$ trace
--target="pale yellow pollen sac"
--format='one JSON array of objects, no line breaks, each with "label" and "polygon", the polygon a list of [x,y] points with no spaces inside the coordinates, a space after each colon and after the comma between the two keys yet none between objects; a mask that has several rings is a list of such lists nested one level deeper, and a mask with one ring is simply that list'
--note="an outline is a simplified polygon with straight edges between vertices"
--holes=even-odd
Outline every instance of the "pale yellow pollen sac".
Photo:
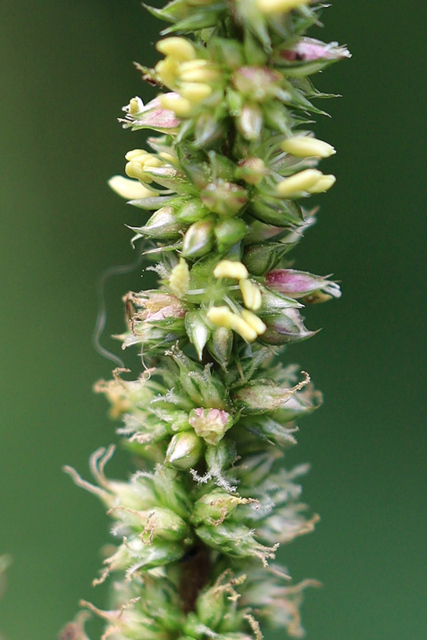
[{"label": "pale yellow pollen sac", "polygon": [[124,156],[128,162],[125,167],[126,174],[131,178],[137,179],[147,183],[152,182],[152,177],[146,171],[146,169],[162,166],[163,162],[160,158],[141,149],[137,149],[129,152]]},{"label": "pale yellow pollen sac", "polygon": [[159,192],[148,188],[143,185],[137,180],[130,179],[119,175],[114,175],[108,182],[111,189],[120,196],[128,200],[132,200],[143,199],[143,198],[156,196]]},{"label": "pale yellow pollen sac", "polygon": [[246,267],[241,262],[228,260],[219,261],[213,270],[213,274],[215,278],[227,278],[241,280],[248,278],[248,272]]},{"label": "pale yellow pollen sac", "polygon": [[180,37],[170,37],[159,41],[155,44],[158,51],[166,56],[170,56],[174,58],[179,62],[184,62],[192,60],[196,58],[196,50],[190,41]]},{"label": "pale yellow pollen sac", "polygon": [[198,104],[212,94],[212,90],[211,86],[205,83],[189,82],[185,82],[180,85],[179,90],[180,95],[194,104]]},{"label": "pale yellow pollen sac", "polygon": [[245,309],[241,312],[243,318],[249,325],[255,332],[256,330],[257,335],[261,335],[265,332],[267,328],[264,322],[255,314],[251,311]]},{"label": "pale yellow pollen sac", "polygon": [[314,186],[323,175],[319,170],[313,169],[306,169],[291,176],[283,180],[276,185],[276,194],[284,198],[295,197],[304,192],[308,192],[312,186]]},{"label": "pale yellow pollen sac", "polygon": [[259,287],[248,279],[242,279],[239,283],[242,296],[244,304],[248,309],[255,311],[261,308],[262,304],[262,295]]},{"label": "pale yellow pollen sac", "polygon": [[290,137],[282,142],[281,147],[282,150],[296,157],[309,157],[326,158],[336,153],[336,151],[334,147],[328,143],[309,136],[304,136],[300,136]]},{"label": "pale yellow pollen sac", "polygon": [[222,306],[220,307],[211,307],[207,312],[207,319],[215,325],[219,327],[223,327],[234,330],[237,333],[245,340],[248,342],[254,341],[257,337],[257,332],[240,316],[234,313],[226,306]]},{"label": "pale yellow pollen sac", "polygon": [[233,318],[232,320],[234,314],[231,311],[228,306],[221,306],[217,307],[212,307],[208,310],[206,315],[209,321],[218,326],[224,327],[230,329],[232,328]]},{"label": "pale yellow pollen sac", "polygon": [[128,107],[128,113],[131,115],[135,115],[141,112],[144,106],[142,101],[139,97],[135,97],[130,100]]},{"label": "pale yellow pollen sac", "polygon": [[336,182],[336,177],[332,174],[327,175],[322,175],[316,183],[311,187],[310,187],[308,191],[313,194],[318,193],[322,193],[330,189]]},{"label": "pale yellow pollen sac", "polygon": [[130,161],[136,158],[142,158],[140,157],[151,155],[146,150],[142,149],[135,149],[130,151],[125,154],[125,159],[129,161]]},{"label": "pale yellow pollen sac", "polygon": [[160,103],[163,108],[173,111],[177,117],[186,117],[190,115],[193,107],[192,103],[188,99],[181,97],[176,98],[169,95],[161,95],[159,98]]},{"label": "pale yellow pollen sac", "polygon": [[178,80],[181,63],[177,60],[168,55],[164,60],[162,60],[155,65],[155,70],[160,78],[160,79],[164,85],[172,89],[174,89]]},{"label": "pale yellow pollen sac", "polygon": [[172,292],[176,297],[180,298],[184,297],[187,293],[189,289],[190,281],[190,274],[187,262],[182,258],[180,258],[179,262],[172,270],[169,277],[169,287]]},{"label": "pale yellow pollen sac", "polygon": [[220,77],[220,72],[209,61],[202,59],[196,59],[191,61],[182,63],[179,68],[179,79],[183,82],[209,83],[217,81]]},{"label": "pale yellow pollen sac", "polygon": [[263,13],[268,15],[272,14],[281,13],[285,13],[303,6],[309,4],[311,0],[256,0],[255,3],[258,9]]}]

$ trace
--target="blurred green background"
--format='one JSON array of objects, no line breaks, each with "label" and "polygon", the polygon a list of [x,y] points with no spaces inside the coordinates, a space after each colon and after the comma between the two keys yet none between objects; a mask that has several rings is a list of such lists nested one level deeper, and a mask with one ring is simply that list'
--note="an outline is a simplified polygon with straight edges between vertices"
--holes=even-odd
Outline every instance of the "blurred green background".
[{"label": "blurred green background", "polygon": [[[90,584],[99,566],[98,548],[107,539],[105,515],[100,505],[60,471],[65,462],[87,475],[87,457],[97,447],[115,441],[114,425],[107,420],[105,400],[92,394],[91,385],[100,377],[108,377],[112,366],[91,348],[91,335],[97,311],[96,284],[102,269],[134,260],[125,223],[135,223],[140,217],[109,191],[105,183],[112,174],[122,172],[124,152],[141,144],[142,136],[119,129],[120,107],[136,94],[151,98],[130,61],[154,62],[153,42],[159,28],[135,0],[0,0],[1,293],[0,551],[14,555],[7,594],[0,604],[0,628],[9,640],[53,640],[62,624],[74,616],[80,596],[103,603],[102,588],[95,594]],[[337,0],[324,16],[326,28],[311,35],[348,44],[354,56],[317,78],[317,86],[345,96],[324,106],[334,117],[319,122],[316,135],[333,143],[340,151],[327,165],[338,177],[337,186],[321,201],[319,223],[296,252],[296,267],[322,274],[332,273],[343,283],[343,300],[307,310],[307,325],[325,328],[316,338],[291,349],[289,356],[309,372],[325,394],[325,407],[301,425],[300,445],[288,455],[288,464],[311,460],[313,468],[304,485],[304,497],[323,518],[315,533],[283,549],[282,557],[297,580],[307,576],[322,579],[323,590],[309,592],[303,614],[310,640],[421,640],[426,638],[426,508],[424,402],[425,322],[425,132],[425,4],[399,0],[354,2]],[[106,287],[108,311],[107,335],[122,330],[121,295],[130,288],[142,288],[140,273],[113,279]],[[112,469],[123,466],[119,456]]]}]

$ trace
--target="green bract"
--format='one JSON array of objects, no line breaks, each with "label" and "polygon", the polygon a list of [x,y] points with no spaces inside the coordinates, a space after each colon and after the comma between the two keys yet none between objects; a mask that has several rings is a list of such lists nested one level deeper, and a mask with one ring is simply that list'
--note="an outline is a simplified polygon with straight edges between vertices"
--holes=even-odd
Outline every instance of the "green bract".
[{"label": "green bract", "polygon": [[[314,390],[308,374],[274,360],[285,344],[306,339],[317,333],[305,327],[301,311],[304,305],[340,296],[339,286],[328,278],[293,269],[285,258],[315,221],[315,208],[306,206],[307,198],[330,189],[336,178],[317,169],[319,161],[335,153],[335,149],[306,129],[314,113],[324,113],[312,102],[320,96],[307,77],[349,54],[345,48],[306,37],[306,29],[318,22],[321,4],[310,0],[175,0],[150,12],[169,23],[156,47],[162,56],[153,70],[137,64],[144,77],[158,86],[158,95],[146,105],[136,96],[124,110],[123,127],[158,132],[148,139],[149,150],[135,148],[126,155],[126,177],[114,176],[109,185],[141,211],[141,226],[131,227],[149,255],[161,261],[154,267],[159,276],[159,289],[126,294],[127,331],[120,337],[124,347],[137,346],[146,368],[134,381],[122,377],[126,370],[115,370],[113,380],[98,382],[96,391],[105,393],[111,405],[111,417],[123,420],[118,432],[140,467],[127,481],[111,480],[103,472],[114,448],[97,450],[90,461],[95,484],[85,481],[72,469],[66,468],[76,483],[98,496],[109,510],[115,546],[109,546],[98,583],[112,577],[111,608],[105,612],[84,601],[81,605],[105,619],[104,640],[260,640],[262,625],[285,629],[288,635],[299,639],[304,634],[299,611],[303,589],[314,581],[291,585],[285,569],[273,563],[278,546],[312,530],[317,519],[300,500],[298,477],[308,470],[307,464],[286,471],[280,463],[284,450],[295,444],[296,420],[320,406],[321,394]],[[87,639],[82,612],[63,632],[61,638]]]}]

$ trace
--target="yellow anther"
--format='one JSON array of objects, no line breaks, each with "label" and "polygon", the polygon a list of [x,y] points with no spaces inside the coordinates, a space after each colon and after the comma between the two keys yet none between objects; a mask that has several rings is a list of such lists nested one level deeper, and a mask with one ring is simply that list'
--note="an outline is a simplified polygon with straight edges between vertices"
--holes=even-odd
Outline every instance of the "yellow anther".
[{"label": "yellow anther", "polygon": [[218,262],[213,271],[214,278],[227,278],[240,280],[248,278],[248,272],[245,266],[240,262],[228,260],[223,260]]},{"label": "yellow anther", "polygon": [[172,89],[176,86],[176,83],[178,79],[180,64],[175,58],[169,56],[157,63],[155,70],[159,76],[163,84]]},{"label": "yellow anther", "polygon": [[168,109],[172,111],[179,117],[186,117],[190,115],[193,106],[189,100],[185,98],[180,97],[176,98],[166,94],[159,97],[160,103],[163,108]]},{"label": "yellow anther", "polygon": [[336,151],[333,146],[328,143],[309,136],[296,136],[287,139],[280,145],[282,150],[296,157],[313,157],[326,158],[336,153]]},{"label": "yellow anther", "polygon": [[207,317],[210,322],[219,327],[223,327],[234,330],[236,332],[246,341],[251,342],[255,340],[258,334],[242,317],[234,313],[226,306],[219,307],[211,307],[207,312]]},{"label": "yellow anther", "polygon": [[166,56],[170,56],[180,62],[190,61],[196,58],[196,51],[191,42],[183,38],[177,37],[170,37],[159,41],[155,44],[158,51]]},{"label": "yellow anther", "polygon": [[232,314],[234,315],[233,321],[233,325],[231,328],[242,337],[245,341],[249,342],[253,342],[257,337],[257,333],[250,324],[241,317],[236,314]]},{"label": "yellow anther", "polygon": [[195,83],[185,82],[180,85],[179,90],[180,95],[194,104],[197,104],[212,94],[212,88],[208,84],[204,83]]},{"label": "yellow anther", "polygon": [[162,166],[163,163],[161,159],[155,156],[151,155],[147,159],[143,161],[143,166],[145,170],[148,167],[152,168],[154,167],[158,167]]},{"label": "yellow anther", "polygon": [[308,4],[309,4],[311,0],[256,0],[256,5],[259,10],[263,13],[268,15],[269,14],[284,13]]},{"label": "yellow anther", "polygon": [[326,191],[330,189],[334,185],[336,181],[336,177],[331,174],[327,175],[322,175],[316,183],[311,187],[307,190],[311,193],[321,193]]},{"label": "yellow anther", "polygon": [[186,262],[183,258],[180,258],[179,263],[173,268],[169,277],[169,287],[173,294],[180,298],[184,297],[188,291],[190,283],[190,275],[188,266]]},{"label": "yellow anther", "polygon": [[125,154],[125,159],[129,161],[131,161],[137,158],[139,158],[150,155],[146,150],[140,149],[135,149],[130,151]]},{"label": "yellow anther", "polygon": [[148,183],[152,182],[152,178],[149,173],[146,173],[146,169],[160,166],[163,164],[161,159],[156,156],[143,150],[137,149],[127,153],[125,157],[129,162],[126,164],[125,169],[127,175],[131,178],[135,178]]},{"label": "yellow anther", "polygon": [[257,334],[257,335],[261,335],[265,332],[267,328],[263,321],[255,314],[251,311],[244,309],[242,312],[242,317],[247,323]]},{"label": "yellow anther", "polygon": [[297,196],[303,192],[308,192],[312,186],[314,186],[322,176],[322,172],[315,169],[307,169],[297,173],[283,180],[277,184],[276,189],[277,196],[278,195],[285,198]]},{"label": "yellow anther", "polygon": [[128,108],[128,113],[131,115],[135,115],[141,112],[142,108],[143,108],[143,104],[142,100],[138,97],[135,97],[130,100]]},{"label": "yellow anther", "polygon": [[138,181],[129,179],[119,175],[115,175],[108,182],[109,186],[120,196],[128,200],[135,200],[158,195],[158,192],[147,188]]},{"label": "yellow anther", "polygon": [[231,311],[228,306],[222,306],[218,307],[211,307],[207,312],[207,319],[217,326],[227,327],[225,328],[231,329],[233,321],[232,318],[234,314]]},{"label": "yellow anther", "polygon": [[188,62],[182,63],[179,69],[179,77],[182,83],[183,82],[209,83],[214,82],[220,78],[220,72],[209,61],[201,59],[197,59]]},{"label": "yellow anther", "polygon": [[260,309],[262,302],[262,295],[259,287],[252,282],[248,279],[242,279],[239,283],[242,295],[243,301],[246,307],[254,311]]}]

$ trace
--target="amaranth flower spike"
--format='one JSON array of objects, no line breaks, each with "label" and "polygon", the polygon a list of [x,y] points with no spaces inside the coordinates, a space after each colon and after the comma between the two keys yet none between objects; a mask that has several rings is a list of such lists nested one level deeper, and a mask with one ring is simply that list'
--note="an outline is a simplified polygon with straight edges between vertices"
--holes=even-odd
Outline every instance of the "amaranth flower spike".
[{"label": "amaranth flower spike", "polygon": [[155,98],[146,104],[135,96],[124,109],[123,128],[154,130],[144,149],[142,137],[126,155],[125,175],[110,179],[112,189],[141,210],[141,224],[132,229],[146,244],[146,254],[159,261],[153,268],[159,275],[159,289],[128,293],[125,297],[126,329],[120,337],[124,348],[137,345],[146,369],[133,380],[126,379],[127,370],[115,370],[113,380],[98,382],[95,390],[106,394],[113,418],[123,421],[117,432],[138,463],[128,480],[109,479],[104,469],[115,448],[99,449],[91,458],[93,485],[68,466],[66,470],[76,483],[99,497],[111,519],[114,545],[109,545],[97,584],[112,577],[110,607],[106,611],[82,600],[82,612],[62,630],[61,639],[89,640],[83,626],[89,611],[105,620],[104,640],[261,640],[263,626],[282,629],[293,639],[305,635],[299,611],[305,588],[317,582],[290,583],[287,570],[274,562],[278,546],[312,530],[318,518],[300,500],[299,477],[308,470],[307,464],[284,470],[282,451],[295,444],[296,420],[319,407],[322,395],[313,388],[309,375],[294,365],[281,365],[276,358],[284,344],[305,340],[317,332],[306,328],[301,314],[304,304],[340,297],[339,285],[328,278],[293,269],[286,256],[315,222],[316,209],[306,205],[307,197],[325,192],[335,184],[335,177],[318,169],[318,164],[335,153],[335,148],[306,129],[314,114],[324,113],[313,103],[319,95],[307,77],[349,54],[347,48],[306,37],[307,28],[318,23],[322,4],[308,0],[173,0],[161,8],[147,8],[168,25],[156,46],[160,58],[153,69],[137,65],[145,78],[158,87]]}]

